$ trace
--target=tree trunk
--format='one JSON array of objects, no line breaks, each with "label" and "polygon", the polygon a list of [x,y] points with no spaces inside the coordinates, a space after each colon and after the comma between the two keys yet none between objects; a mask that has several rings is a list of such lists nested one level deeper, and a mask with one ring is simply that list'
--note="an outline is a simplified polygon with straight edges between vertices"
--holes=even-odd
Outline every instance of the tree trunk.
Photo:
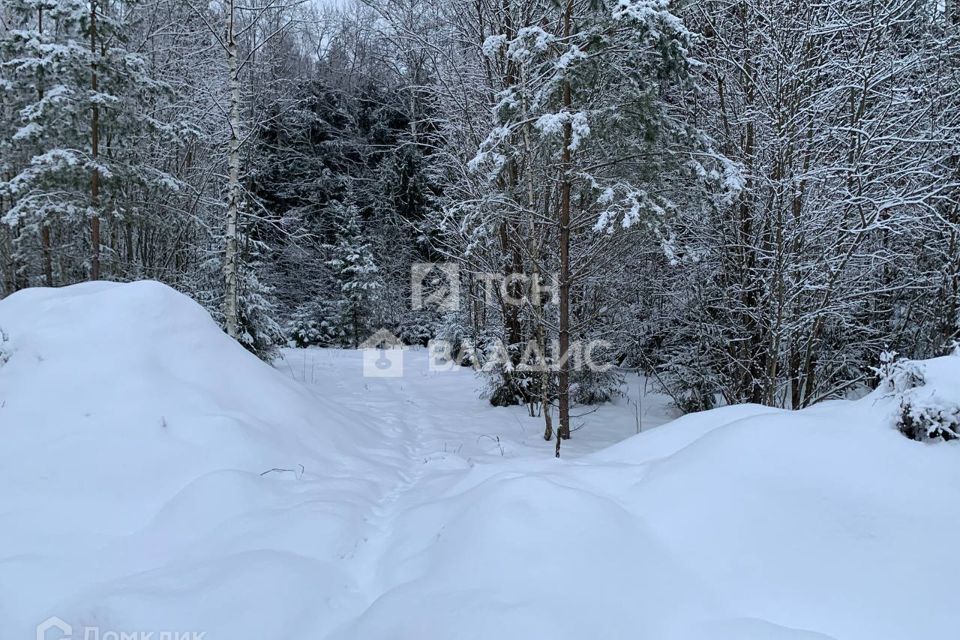
[{"label": "tree trunk", "polygon": [[[547,363],[546,344],[544,333],[544,327],[545,319],[541,319],[538,324],[537,337],[539,350],[543,360],[540,364],[543,368],[541,375],[540,386],[541,396],[540,401],[544,419],[544,440],[548,441],[552,439],[553,435],[553,428],[551,412],[551,405],[549,389],[550,377],[551,377]],[[541,313],[543,313],[542,308],[541,304]]]},{"label": "tree trunk", "polygon": [[[100,253],[100,232],[99,201],[100,173],[97,166],[99,154],[99,106],[95,94],[91,112],[91,156],[93,164],[90,187],[92,214],[90,224],[91,241],[92,251],[90,273],[90,280],[98,280],[101,276]],[[90,48],[92,60],[91,65],[91,87],[94,94],[98,92],[98,81],[96,61],[96,39],[97,35],[96,8],[96,0],[90,0]]]},{"label": "tree trunk", "polygon": [[[570,111],[572,104],[571,86],[568,77],[564,75],[563,84],[563,105],[567,118],[563,127],[562,172],[561,199],[559,221],[560,266],[559,299],[559,330],[560,366],[558,387],[558,407],[559,421],[555,456],[560,457],[560,440],[570,439],[569,386],[570,309],[570,260],[569,251],[570,247],[571,171],[572,115]],[[569,39],[571,32],[571,21],[573,9],[573,0],[568,0],[564,14],[564,38]]]},{"label": "tree trunk", "polygon": [[43,263],[45,283],[48,287],[54,286],[51,250],[51,236],[49,224],[44,220],[41,229],[41,239]]},{"label": "tree trunk", "polygon": [[[52,259],[50,250],[51,246],[51,240],[50,229],[47,219],[41,220],[41,247],[45,281],[46,286],[53,287]],[[42,102],[44,96],[42,68],[37,70],[37,86],[38,102]],[[37,21],[37,27],[38,31],[42,36],[43,30],[43,6],[38,6]]]},{"label": "tree trunk", "polygon": [[2,239],[4,251],[2,253],[7,258],[4,262],[4,295],[14,293],[19,289],[17,275],[18,267],[15,253],[17,230],[16,225],[0,225],[3,229],[3,234]]},{"label": "tree trunk", "polygon": [[227,53],[230,87],[230,109],[229,122],[230,132],[228,170],[228,196],[226,242],[223,272],[225,286],[224,315],[227,334],[236,340],[239,336],[237,259],[238,261],[238,224],[240,188],[239,182],[240,144],[239,135],[240,113],[240,84],[234,24],[234,2],[230,0],[229,5],[229,13],[227,17]]}]

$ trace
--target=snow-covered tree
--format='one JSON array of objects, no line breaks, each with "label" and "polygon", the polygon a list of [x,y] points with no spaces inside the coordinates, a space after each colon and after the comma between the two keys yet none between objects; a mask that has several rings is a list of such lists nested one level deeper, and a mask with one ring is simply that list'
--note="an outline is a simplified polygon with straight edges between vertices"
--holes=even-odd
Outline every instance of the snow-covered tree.
[{"label": "snow-covered tree", "polygon": [[671,293],[668,313],[660,315],[665,379],[675,395],[702,398],[699,404],[746,401],[797,408],[846,391],[869,378],[869,365],[888,344],[911,354],[930,355],[944,346],[930,332],[938,323],[929,312],[937,288],[949,297],[941,273],[952,261],[938,248],[948,246],[953,233],[949,218],[957,203],[957,174],[950,168],[957,141],[956,42],[931,3],[913,1],[800,4],[778,0],[718,1],[688,6],[688,22],[704,34],[693,53],[706,64],[698,68],[697,90],[688,94],[687,103],[741,174],[735,197],[716,200],[707,207],[684,207],[674,226],[680,259],[659,273]]},{"label": "snow-covered tree", "polygon": [[[610,233],[615,227],[653,235],[675,206],[667,184],[698,184],[709,169],[690,152],[705,149],[696,130],[685,122],[672,102],[673,90],[687,79],[689,33],[663,2],[571,2],[559,6],[536,2],[517,4],[509,13],[490,16],[487,29],[477,32],[477,53],[489,91],[486,131],[465,168],[462,194],[448,207],[449,225],[460,230],[474,257],[482,257],[488,247],[492,257],[480,259],[480,271],[559,273],[557,309],[544,315],[534,303],[528,309],[501,303],[507,344],[517,344],[542,333],[559,337],[558,413],[560,437],[569,437],[570,375],[567,354],[573,341],[586,337],[594,325],[599,307],[590,308],[588,291],[606,295],[593,279],[619,268],[617,259],[629,237]],[[531,329],[538,324],[546,325],[543,332]]]},{"label": "snow-covered tree", "polygon": [[2,221],[15,230],[14,255],[21,284],[70,282],[83,277],[101,278],[101,262],[116,260],[106,250],[101,224],[111,233],[134,213],[145,192],[167,192],[178,187],[177,181],[142,154],[143,143],[165,136],[165,125],[151,113],[155,99],[169,88],[152,76],[145,58],[127,48],[136,14],[122,3],[36,0],[14,0],[9,7],[12,23],[0,39],[0,66],[10,118],[0,131],[0,145],[5,151],[5,169],[0,189],[7,202]]},{"label": "snow-covered tree", "polygon": [[368,241],[362,230],[357,209],[352,206],[335,205],[338,210],[334,216],[339,220],[336,243],[330,246],[331,257],[327,263],[332,268],[342,307],[342,319],[350,344],[356,347],[367,337],[371,329],[371,323],[377,319],[374,304],[377,293],[382,287],[378,269]]}]

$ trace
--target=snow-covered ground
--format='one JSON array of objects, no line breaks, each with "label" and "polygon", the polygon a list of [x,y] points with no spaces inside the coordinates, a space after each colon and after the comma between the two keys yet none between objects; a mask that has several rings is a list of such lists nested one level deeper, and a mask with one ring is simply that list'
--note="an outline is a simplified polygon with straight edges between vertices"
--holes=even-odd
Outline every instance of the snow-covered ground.
[{"label": "snow-covered ground", "polygon": [[[206,640],[376,639],[445,640],[451,639],[810,640],[940,640],[956,636],[960,612],[951,602],[960,574],[954,539],[960,528],[960,450],[955,444],[927,445],[907,440],[892,428],[900,400],[877,392],[857,402],[830,402],[796,414],[752,405],[724,408],[671,421],[664,398],[642,393],[643,380],[634,376],[627,397],[576,419],[579,428],[558,461],[542,437],[542,422],[521,408],[495,409],[476,396],[479,381],[468,371],[428,372],[424,351],[407,352],[401,378],[363,378],[360,353],[336,350],[288,350],[274,368],[262,364],[224,336],[199,306],[161,284],[144,282],[124,285],[93,283],[56,290],[26,290],[1,301],[0,384],[0,639],[34,638],[37,624],[54,615],[70,626],[73,639],[96,634],[204,633]],[[927,384],[912,393],[960,403],[960,357],[926,362]]]},{"label": "snow-covered ground", "polygon": [[[352,408],[373,418],[383,417],[416,428],[416,437],[428,440],[423,446],[440,455],[449,452],[469,462],[491,462],[491,458],[532,456],[539,459],[553,454],[555,444],[543,441],[544,421],[539,415],[531,417],[527,407],[495,408],[483,399],[484,381],[472,369],[458,367],[449,371],[430,371],[427,349],[410,347],[403,352],[403,377],[365,377],[361,354],[355,350],[327,349],[285,349],[274,367],[313,390],[321,397],[335,398],[338,405]],[[572,411],[572,439],[563,443],[563,457],[576,457],[607,447],[643,431],[662,425],[678,416],[667,396],[655,392],[651,381],[634,373],[625,375],[626,383],[622,396],[607,404],[591,407],[575,407]]]}]

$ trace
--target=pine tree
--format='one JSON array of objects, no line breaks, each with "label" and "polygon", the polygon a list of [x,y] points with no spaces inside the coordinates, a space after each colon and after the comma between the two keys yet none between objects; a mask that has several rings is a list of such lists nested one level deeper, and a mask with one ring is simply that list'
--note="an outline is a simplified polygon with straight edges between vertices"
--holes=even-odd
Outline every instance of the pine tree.
[{"label": "pine tree", "polygon": [[[502,257],[497,261],[507,272],[520,270],[525,263],[539,273],[552,255],[559,278],[559,304],[555,321],[545,315],[546,332],[559,337],[558,436],[570,437],[571,374],[567,355],[573,342],[589,334],[592,313],[577,304],[589,279],[604,269],[617,269],[604,258],[622,253],[622,241],[612,234],[614,229],[657,228],[676,206],[664,185],[672,183],[701,184],[696,175],[708,172],[691,152],[710,151],[697,130],[687,125],[671,99],[674,89],[688,80],[688,32],[665,3],[568,0],[559,9],[548,3],[528,2],[505,22],[490,21],[502,31],[486,34],[482,48],[487,68],[497,69],[496,76],[487,75],[496,87],[493,126],[468,166],[472,174],[470,206],[449,208],[465,214],[458,227],[470,229],[489,225],[491,212],[509,212],[498,221]],[[523,317],[516,309],[503,309],[509,344],[516,343],[523,329]],[[548,237],[553,244],[552,251],[543,245]]]},{"label": "pine tree", "polygon": [[[0,38],[0,59],[5,97],[14,118],[8,126],[0,129],[0,145],[7,160],[4,176],[0,176],[0,195],[8,202],[2,221],[17,230],[15,256],[28,284],[52,284],[58,279],[68,281],[101,277],[101,219],[111,223],[126,216],[136,190],[170,190],[177,182],[158,168],[145,166],[138,143],[149,135],[159,135],[163,125],[148,112],[152,99],[168,88],[153,78],[145,59],[125,48],[132,14],[120,2],[109,5],[75,0],[12,0],[9,11],[15,22]],[[110,147],[101,154],[102,140]],[[53,254],[59,258],[55,275]]]},{"label": "pine tree", "polygon": [[[26,284],[37,284],[36,257],[42,252],[44,284],[53,285],[51,257],[51,228],[69,223],[77,224],[90,214],[90,207],[85,182],[88,175],[85,131],[89,130],[88,92],[91,52],[80,43],[89,20],[86,5],[78,0],[60,2],[24,0],[14,0],[8,8],[14,23],[0,41],[0,69],[3,73],[5,101],[10,107],[11,117],[0,141],[7,165],[0,183],[0,193],[8,200],[3,222],[14,230],[13,258]],[[42,245],[41,252],[34,250],[38,243]]]}]

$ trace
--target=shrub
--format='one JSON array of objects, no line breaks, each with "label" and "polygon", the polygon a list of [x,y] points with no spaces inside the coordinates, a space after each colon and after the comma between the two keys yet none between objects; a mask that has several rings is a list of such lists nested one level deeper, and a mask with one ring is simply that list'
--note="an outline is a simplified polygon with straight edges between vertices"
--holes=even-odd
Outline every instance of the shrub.
[{"label": "shrub", "polygon": [[299,306],[287,326],[287,336],[297,347],[322,346],[343,346],[348,342],[347,321],[344,317],[345,311],[342,305],[336,301],[328,301],[320,302],[310,301]]},{"label": "shrub", "polygon": [[926,389],[927,380],[922,363],[900,358],[895,353],[886,352],[881,355],[881,365],[875,371],[881,380],[878,388],[883,394],[897,397],[900,401],[900,408],[895,427],[905,436],[913,440],[922,442],[935,441],[948,441],[960,438],[960,404],[940,398],[934,389]]},{"label": "shrub", "polygon": [[960,438],[960,407],[955,406],[934,406],[907,401],[903,401],[897,427],[900,432],[910,439],[923,442],[935,440],[949,441]]}]

